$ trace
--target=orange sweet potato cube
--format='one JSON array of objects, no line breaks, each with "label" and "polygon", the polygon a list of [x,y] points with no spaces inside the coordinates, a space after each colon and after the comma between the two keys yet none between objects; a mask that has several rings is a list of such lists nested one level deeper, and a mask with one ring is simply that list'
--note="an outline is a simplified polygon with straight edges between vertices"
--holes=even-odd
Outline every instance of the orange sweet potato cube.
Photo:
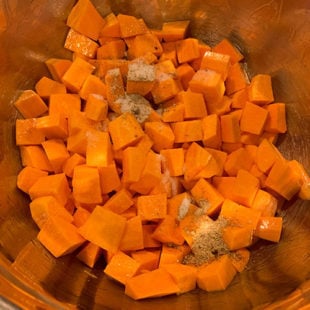
[{"label": "orange sweet potato cube", "polygon": [[27,119],[16,119],[15,128],[15,138],[16,144],[17,146],[24,145],[38,145],[42,143],[45,139],[45,135],[40,131],[36,128],[36,119],[34,118],[29,118]]},{"label": "orange sweet potato cube", "polygon": [[223,255],[218,259],[210,263],[206,263],[199,268],[197,274],[197,281],[198,287],[208,292],[225,290],[230,283],[233,279],[236,274],[236,271],[228,255]]},{"label": "orange sweet potato cube", "polygon": [[102,202],[102,194],[101,190],[100,177],[99,173],[98,168],[84,165],[85,166],[76,166],[74,169],[72,181],[73,195],[75,200],[81,203],[98,203],[98,204]]},{"label": "orange sweet potato cube", "polygon": [[67,25],[77,31],[93,40],[97,40],[102,29],[105,24],[105,20],[100,14],[94,6],[90,0],[79,0],[76,4],[71,10],[67,19]]},{"label": "orange sweet potato cube", "polygon": [[64,173],[56,174],[41,177],[33,184],[29,190],[30,199],[34,200],[36,198],[44,196],[52,196],[56,198],[64,206],[67,202],[71,193],[68,181]]},{"label": "orange sweet potato cube", "polygon": [[185,38],[187,39],[180,40],[176,42],[176,47],[177,57],[178,61],[180,64],[189,62],[200,57],[199,43],[198,39],[192,38]]},{"label": "orange sweet potato cube", "polygon": [[48,108],[44,101],[42,99],[37,93],[32,90],[24,90],[18,98],[14,103],[14,105],[24,118],[34,118],[40,116],[46,112],[47,112]]},{"label": "orange sweet potato cube", "polygon": [[49,98],[52,94],[65,94],[67,91],[65,85],[61,83],[47,77],[43,76],[35,85],[35,89],[38,95],[45,99]]},{"label": "orange sweet potato cube", "polygon": [[52,166],[55,173],[61,173],[63,170],[63,166],[65,162],[70,156],[70,155],[63,140],[59,139],[50,139],[43,142],[42,143],[43,148],[51,165]]},{"label": "orange sweet potato cube", "polygon": [[104,270],[104,273],[111,278],[125,285],[129,278],[131,278],[136,275],[140,267],[140,263],[138,262],[128,255],[121,251],[118,251],[111,259],[108,263]]},{"label": "orange sweet potato cube", "polygon": [[85,113],[86,117],[92,120],[97,121],[101,121],[106,119],[107,118],[108,108],[108,104],[106,100],[102,96],[95,94],[89,94],[89,95],[86,102],[85,109]]},{"label": "orange sweet potato cube", "polygon": [[162,219],[166,216],[167,212],[167,198],[166,194],[157,194],[155,195],[144,195],[138,196],[136,204],[138,212],[138,215],[140,215],[142,220],[145,221],[157,220]]},{"label": "orange sweet potato cube", "polygon": [[130,113],[128,112],[121,115],[115,119],[109,122],[108,126],[112,141],[114,149],[118,150],[136,142],[144,135],[144,133],[140,125],[137,121],[135,117]]},{"label": "orange sweet potato cube", "polygon": [[62,82],[65,84],[68,89],[74,93],[75,93],[79,92],[83,84],[86,79],[95,69],[95,67],[91,64],[85,60],[80,57],[76,57],[69,68],[68,69],[64,74],[62,78]]},{"label": "orange sweet potato cube", "polygon": [[212,70],[198,70],[195,74],[192,79],[189,83],[189,89],[194,92],[202,93],[204,96],[207,103],[216,103],[222,99],[225,91],[225,86],[221,74],[216,72]]},{"label": "orange sweet potato cube", "polygon": [[251,79],[251,82],[249,86],[248,91],[249,100],[254,103],[257,104],[261,105],[268,104],[274,101],[273,91],[272,86],[271,76],[266,74],[258,74]]},{"label": "orange sweet potato cube", "polygon": [[133,251],[140,250],[144,248],[143,237],[142,221],[140,216],[138,215],[127,220],[125,230],[120,243],[120,247],[119,247],[121,251]]},{"label": "orange sweet potato cube", "polygon": [[206,51],[203,57],[202,58],[200,69],[208,70],[212,70],[217,72],[221,74],[223,80],[225,81],[228,75],[229,70],[230,66],[230,56],[225,54],[217,53],[213,51]]},{"label": "orange sweet potato cube", "polygon": [[52,77],[55,81],[61,82],[61,79],[64,73],[65,73],[72,63],[72,61],[68,59],[56,58],[50,58],[46,60],[45,63]]},{"label": "orange sweet potato cube", "polygon": [[163,149],[168,149],[173,147],[174,143],[174,134],[171,128],[167,123],[161,122],[147,122],[144,124],[145,132],[151,139],[154,143],[152,147],[156,152],[160,152]]},{"label": "orange sweet potato cube", "polygon": [[121,240],[126,227],[126,219],[122,216],[115,213],[97,205],[91,214],[84,224],[78,230],[81,235],[86,239],[96,244],[105,250],[115,253],[118,251]]},{"label": "orange sweet potato cube", "polygon": [[37,237],[40,242],[56,257],[60,257],[73,252],[85,242],[85,240],[78,232],[76,227],[70,223],[60,217],[56,216],[53,216],[48,218],[46,222],[42,227]]}]

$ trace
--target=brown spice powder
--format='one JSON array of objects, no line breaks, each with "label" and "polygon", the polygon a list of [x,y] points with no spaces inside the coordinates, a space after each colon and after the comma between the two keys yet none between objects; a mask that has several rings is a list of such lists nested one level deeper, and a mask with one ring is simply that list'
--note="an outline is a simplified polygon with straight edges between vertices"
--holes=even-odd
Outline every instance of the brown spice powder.
[{"label": "brown spice powder", "polygon": [[227,254],[230,252],[227,246],[222,237],[223,228],[227,226],[227,221],[223,218],[219,218],[215,221],[209,219],[201,221],[197,229],[192,232],[193,237],[192,252],[186,256],[183,261],[184,264],[193,264],[199,266],[203,264],[211,261],[222,255]]}]

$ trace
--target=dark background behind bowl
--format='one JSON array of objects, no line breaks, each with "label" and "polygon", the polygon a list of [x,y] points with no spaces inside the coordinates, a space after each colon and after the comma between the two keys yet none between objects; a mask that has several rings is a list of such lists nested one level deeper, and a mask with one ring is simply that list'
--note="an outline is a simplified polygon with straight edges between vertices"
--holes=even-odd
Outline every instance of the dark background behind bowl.
[{"label": "dark background behind bowl", "polygon": [[[258,243],[253,251],[248,270],[238,275],[226,291],[208,294],[198,290],[178,297],[172,296],[159,299],[136,302],[123,295],[123,288],[105,277],[99,265],[94,271],[84,266],[71,255],[55,260],[36,240],[37,228],[31,219],[28,207],[28,198],[16,189],[16,176],[21,167],[18,150],[15,145],[14,123],[18,115],[12,104],[22,90],[32,89],[39,78],[49,74],[43,62],[50,57],[70,58],[70,53],[62,48],[68,29],[65,24],[66,18],[75,1],[69,0],[23,0],[0,0],[0,117],[1,121],[0,146],[0,278],[6,278],[24,294],[10,294],[12,299],[31,308],[36,304],[41,305],[46,304],[54,308],[78,307],[84,309],[92,308],[115,309],[248,309],[283,298],[310,277],[310,270],[310,203],[298,200],[285,204],[280,213],[285,218],[282,239],[279,244]],[[310,57],[310,2],[306,0],[254,0],[215,0],[211,1],[185,0],[155,0],[111,1],[97,0],[93,2],[104,16],[111,11],[143,17],[149,26],[157,28],[165,21],[191,19],[191,35],[213,45],[226,36],[245,54],[248,73],[250,77],[258,73],[271,73],[276,101],[287,103],[288,134],[279,138],[279,148],[288,159],[298,159],[310,172],[310,81],[309,77]],[[6,292],[0,284],[0,293]]]}]

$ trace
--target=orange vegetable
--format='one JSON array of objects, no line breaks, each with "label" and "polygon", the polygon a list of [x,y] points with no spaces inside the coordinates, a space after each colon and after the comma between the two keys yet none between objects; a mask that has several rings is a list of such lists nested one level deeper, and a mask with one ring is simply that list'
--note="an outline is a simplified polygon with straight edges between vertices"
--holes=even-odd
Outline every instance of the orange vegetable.
[{"label": "orange vegetable", "polygon": [[283,103],[274,103],[266,106],[266,110],[268,111],[268,114],[264,129],[268,132],[277,133],[284,133],[287,131],[286,118],[286,113],[285,104]]},{"label": "orange vegetable", "polygon": [[65,85],[59,82],[55,81],[54,80],[44,76],[35,84],[35,89],[37,93],[40,97],[45,99],[50,97],[50,95],[55,94],[64,94],[67,92],[66,89]]},{"label": "orange vegetable", "polygon": [[246,170],[240,169],[237,174],[232,191],[232,195],[234,198],[233,200],[236,202],[249,207],[251,206],[259,189],[260,185],[259,179],[254,176],[249,172]]},{"label": "orange vegetable", "polygon": [[85,60],[79,57],[76,57],[69,68],[68,69],[64,74],[62,77],[62,81],[66,86],[69,90],[75,93],[79,92],[83,84],[88,76],[89,75],[94,71],[95,67]]},{"label": "orange vegetable", "polygon": [[261,134],[264,129],[265,124],[268,116],[268,110],[265,109],[257,105],[250,102],[247,102],[244,107],[240,121],[240,129],[243,131],[254,134],[259,135]]},{"label": "orange vegetable", "polygon": [[79,95],[66,93],[67,94],[51,94],[49,98],[49,115],[61,114],[63,118],[69,118],[69,117],[72,113],[72,111],[80,111],[81,109],[81,99]]},{"label": "orange vegetable", "polygon": [[173,148],[169,149],[162,149],[160,152],[161,156],[163,157],[162,162],[165,171],[168,171],[169,176],[179,176],[183,175],[184,171],[184,150],[181,148]]},{"label": "orange vegetable", "polygon": [[185,120],[192,119],[196,119],[201,118],[207,116],[207,110],[205,102],[202,94],[188,91],[182,91],[178,93],[178,98],[181,104],[184,104],[184,118]]},{"label": "orange vegetable", "polygon": [[104,97],[106,97],[107,93],[107,88],[106,86],[99,77],[96,76],[91,74],[86,78],[79,92],[80,97],[85,100],[87,100],[89,95],[93,94],[100,95]]},{"label": "orange vegetable", "polygon": [[85,166],[77,166],[74,168],[72,180],[72,189],[73,195],[75,200],[81,203],[102,203],[102,195],[100,181],[100,177],[98,168],[88,166],[84,165]]},{"label": "orange vegetable", "polygon": [[180,289],[169,273],[165,269],[161,268],[155,270],[138,275],[131,278],[126,282],[125,289],[125,294],[132,298],[136,300],[153,297],[159,297],[167,295],[179,293]]},{"label": "orange vegetable", "polygon": [[143,62],[138,62],[133,62],[128,65],[128,72],[127,79],[126,90],[128,94],[139,94],[143,96],[147,95],[152,89],[154,85],[155,81],[155,66],[147,64]]},{"label": "orange vegetable", "polygon": [[137,121],[133,114],[126,112],[115,119],[109,122],[108,126],[112,141],[114,149],[118,150],[125,147],[135,143],[144,135],[144,133],[140,125]]},{"label": "orange vegetable", "polygon": [[86,104],[85,107],[85,113],[86,117],[92,120],[97,121],[102,121],[106,119],[107,118],[108,108],[108,104],[106,100],[100,95],[94,94],[89,94],[87,98]]},{"label": "orange vegetable", "polygon": [[253,160],[250,155],[249,157],[249,153],[246,148],[240,147],[233,151],[229,154],[228,154],[224,167],[225,172],[230,176],[236,176],[238,172],[240,169],[244,169],[248,171],[250,170],[253,163]]},{"label": "orange vegetable", "polygon": [[159,261],[160,255],[160,250],[138,250],[140,251],[135,251],[131,253],[131,257],[140,264],[139,272],[140,271],[141,272],[154,270],[158,268]]},{"label": "orange vegetable", "polygon": [[90,58],[95,58],[98,48],[99,45],[88,37],[78,32],[71,28],[68,33],[65,40],[64,47],[71,51],[79,54],[80,55]]},{"label": "orange vegetable", "polygon": [[216,189],[213,185],[206,180],[204,179],[200,179],[194,186],[191,190],[191,193],[199,205],[204,209],[204,213],[208,215],[210,215],[218,212],[224,200],[224,198]]},{"label": "orange vegetable", "polygon": [[46,112],[47,112],[48,108],[44,101],[43,100],[37,93],[32,90],[26,90],[22,92],[18,98],[14,103],[14,105],[24,118],[34,118],[40,116]]},{"label": "orange vegetable", "polygon": [[245,88],[236,92],[231,95],[232,101],[231,107],[235,109],[242,109],[245,105],[247,101],[248,103],[248,93],[247,88]]},{"label": "orange vegetable", "polygon": [[58,58],[50,58],[46,60],[45,63],[51,75],[54,80],[60,82],[62,81],[62,77],[64,74],[68,69],[71,66],[72,62],[71,60]]},{"label": "orange vegetable", "polygon": [[212,178],[212,183],[215,188],[220,192],[225,199],[229,199],[232,200],[234,199],[233,194],[233,189],[236,181],[236,177],[230,176],[216,176]]},{"label": "orange vegetable", "polygon": [[42,143],[45,139],[45,137],[43,133],[36,128],[36,119],[34,118],[29,118],[27,119],[17,119],[15,125],[15,138],[16,144],[17,146],[26,145],[38,145]]},{"label": "orange vegetable", "polygon": [[238,119],[236,118],[234,114],[225,114],[227,115],[223,115],[220,117],[221,131],[221,137],[223,142],[230,143],[235,143],[239,142],[241,137],[240,134],[240,128]]},{"label": "orange vegetable", "polygon": [[116,213],[121,214],[129,208],[134,204],[131,193],[127,190],[125,189],[121,189],[114,194],[104,205],[104,208],[106,208]]},{"label": "orange vegetable", "polygon": [[219,101],[223,97],[225,90],[224,82],[220,74],[212,70],[198,70],[194,75],[192,79],[189,83],[189,89],[194,92],[202,93],[207,103],[215,103]]},{"label": "orange vegetable", "polygon": [[140,177],[138,181],[133,183],[129,186],[129,190],[130,189],[137,192],[141,194],[148,194],[154,187],[158,185],[159,181],[160,183],[162,179],[161,168],[161,162],[160,155],[157,154],[150,150],[146,155],[145,164],[141,173]]},{"label": "orange vegetable", "polygon": [[42,227],[37,237],[40,242],[56,257],[59,257],[73,252],[85,242],[85,240],[78,232],[76,227],[70,223],[63,219],[57,216],[53,216],[48,218],[46,222]]},{"label": "orange vegetable", "polygon": [[241,53],[228,39],[224,38],[217,44],[212,48],[213,51],[218,53],[225,54],[230,56],[230,60],[232,64],[233,64],[242,60],[243,60],[244,56]]},{"label": "orange vegetable", "polygon": [[154,101],[155,104],[158,104],[173,98],[174,97],[178,94],[180,90],[181,90],[180,85],[177,80],[174,79],[170,74],[166,74],[164,73],[160,78],[155,81],[155,85],[153,87],[151,91],[152,97]]},{"label": "orange vegetable", "polygon": [[70,156],[70,155],[63,140],[57,139],[49,139],[49,140],[42,142],[42,144],[43,148],[52,167],[54,172],[57,173],[61,173],[63,170],[63,166],[65,162]]},{"label": "orange vegetable", "polygon": [[65,139],[68,135],[68,123],[63,114],[56,114],[52,114],[45,116],[40,117],[36,119],[36,127],[40,132],[44,134],[46,138],[51,139]]},{"label": "orange vegetable", "polygon": [[256,194],[254,199],[251,205],[251,208],[255,209],[259,211],[260,211],[262,216],[274,216],[277,210],[278,201],[277,200],[274,196],[267,192],[261,189],[259,189]]},{"label": "orange vegetable", "polygon": [[121,240],[126,227],[126,220],[124,217],[104,208],[97,206],[93,211],[85,223],[78,230],[81,235],[87,240],[93,243],[110,252],[115,253],[118,251]]},{"label": "orange vegetable", "polygon": [[188,89],[190,80],[192,79],[195,73],[194,69],[188,64],[186,63],[184,63],[176,67],[176,74],[182,85],[184,90],[186,90]]},{"label": "orange vegetable", "polygon": [[100,182],[102,194],[107,194],[115,190],[119,190],[121,186],[120,176],[119,175],[115,161],[112,162],[112,163],[105,167],[99,167],[98,170],[99,170]]},{"label": "orange vegetable", "polygon": [[247,82],[245,73],[243,68],[240,63],[236,63],[232,65],[231,65],[228,71],[228,74],[225,83],[226,89],[226,93],[227,95],[231,95],[239,91],[246,89],[247,85]]},{"label": "orange vegetable", "polygon": [[198,268],[197,275],[197,284],[199,288],[208,292],[225,290],[230,283],[236,275],[236,270],[233,265],[228,255],[223,255],[218,259],[208,264],[208,263]]},{"label": "orange vegetable", "polygon": [[191,38],[185,38],[187,39],[180,40],[176,42],[176,49],[177,57],[178,61],[180,64],[189,62],[200,57],[199,42],[197,39]]},{"label": "orange vegetable", "polygon": [[262,172],[267,173],[275,162],[276,160],[280,160],[282,159],[284,160],[281,154],[277,148],[268,140],[264,138],[258,146],[255,162],[256,162],[257,166]]},{"label": "orange vegetable", "polygon": [[143,34],[147,32],[147,28],[143,21],[136,18],[136,17],[129,15],[122,14],[118,14],[117,17],[120,27],[121,37],[124,38],[131,37]]},{"label": "orange vegetable", "polygon": [[229,224],[235,226],[246,227],[248,226],[254,231],[260,218],[261,212],[257,210],[243,206],[231,200],[227,199],[225,199],[223,203],[221,209],[220,214],[219,216],[224,218],[229,221]]},{"label": "orange vegetable", "polygon": [[30,209],[31,215],[34,221],[38,226],[41,229],[48,219],[53,216],[57,216],[60,217],[68,222],[72,222],[73,221],[73,217],[72,216],[58,200],[53,196],[42,196],[32,200],[30,204]]},{"label": "orange vegetable", "polygon": [[250,252],[249,250],[245,248],[242,248],[235,251],[230,255],[230,259],[231,259],[233,265],[238,272],[242,272],[245,268],[250,258]]},{"label": "orange vegetable", "polygon": [[198,144],[194,142],[193,142],[186,151],[184,165],[184,176],[185,180],[192,180],[197,179],[200,172],[209,165],[212,160],[212,156],[206,149],[202,147]]},{"label": "orange vegetable", "polygon": [[166,264],[161,267],[166,270],[172,277],[180,289],[180,293],[185,293],[195,289],[196,287],[197,268],[193,266],[188,265],[184,265],[180,263],[174,263],[170,264]]},{"label": "orange vegetable", "polygon": [[202,121],[200,120],[189,120],[187,121],[183,121],[174,123],[171,125],[173,132],[175,136],[175,143],[193,142],[202,140],[203,135],[202,128]]},{"label": "orange vegetable", "polygon": [[261,105],[268,104],[274,101],[273,91],[272,87],[271,76],[266,74],[258,74],[252,78],[249,86],[248,91],[249,100],[254,103],[257,104]]},{"label": "orange vegetable", "polygon": [[67,25],[72,28],[90,38],[94,40],[97,40],[99,36],[101,30],[105,24],[105,20],[101,16],[90,0],[79,0],[76,4],[71,10],[68,16],[67,21]]},{"label": "orange vegetable", "polygon": [[88,266],[88,267],[93,268],[95,264],[98,260],[100,257],[102,253],[102,249],[98,246],[88,241],[78,253],[76,256],[78,259]]},{"label": "orange vegetable", "polygon": [[49,175],[40,178],[30,187],[29,192],[30,197],[32,200],[43,196],[52,196],[56,198],[62,205],[66,204],[71,193],[68,182],[66,176],[62,173],[57,174]]},{"label": "orange vegetable", "polygon": [[254,229],[250,226],[244,226],[240,227],[234,226],[228,226],[223,229],[223,239],[226,244],[231,251],[239,249],[250,246],[252,242],[253,230]]},{"label": "orange vegetable", "polygon": [[87,220],[90,215],[90,212],[87,210],[81,207],[77,207],[73,215],[73,224],[78,228],[82,226]]},{"label": "orange vegetable", "polygon": [[180,229],[176,222],[175,218],[173,216],[166,214],[165,216],[154,231],[152,235],[153,238],[163,243],[170,243],[178,245],[182,245],[184,243],[184,239],[183,237]]},{"label": "orange vegetable", "polygon": [[303,165],[299,162],[295,160],[290,160],[288,163],[288,164],[296,175],[301,181],[301,187],[298,193],[299,198],[306,200],[310,200],[310,177],[308,173],[306,171]]},{"label": "orange vegetable", "polygon": [[128,280],[134,276],[135,276],[138,271],[140,267],[140,263],[124,253],[120,251],[113,255],[113,256],[107,265],[104,270],[104,273],[115,280],[125,285]]},{"label": "orange vegetable", "polygon": [[265,186],[270,189],[271,189],[286,199],[289,200],[296,194],[300,191],[302,183],[300,179],[296,174],[291,166],[287,162],[283,162],[281,159],[277,159],[273,165],[269,173],[265,182]]},{"label": "orange vegetable", "polygon": [[175,41],[183,39],[186,37],[187,32],[190,22],[189,20],[181,20],[183,21],[178,21],[164,22],[162,26],[162,30],[161,34],[162,38],[165,42]]},{"label": "orange vegetable", "polygon": [[86,159],[86,164],[90,166],[101,167],[106,167],[112,164],[113,156],[112,149],[112,145],[110,139],[109,133],[101,131],[93,130],[89,130],[87,136]]},{"label": "orange vegetable", "polygon": [[31,187],[39,178],[43,177],[48,175],[48,172],[40,169],[29,166],[26,166],[20,170],[17,176],[17,187],[24,192],[28,194]]},{"label": "orange vegetable", "polygon": [[227,77],[229,71],[230,65],[230,56],[225,54],[219,53],[217,53],[213,51],[206,51],[203,57],[202,58],[200,69],[208,70],[212,70],[217,72],[221,74],[223,80],[225,81]]},{"label": "orange vegetable", "polygon": [[125,56],[126,48],[125,42],[122,40],[114,40],[105,43],[101,45],[102,46],[97,49],[97,59],[120,59],[124,57]]},{"label": "orange vegetable", "polygon": [[118,19],[117,18],[114,13],[109,13],[104,19],[105,23],[100,32],[100,36],[104,36],[108,37],[119,38],[121,37],[120,24]]},{"label": "orange vegetable", "polygon": [[142,220],[145,221],[156,221],[165,218],[165,217],[167,213],[167,198],[166,194],[157,194],[153,195],[144,195],[138,196],[137,200],[136,205],[138,211],[138,215],[140,215]]},{"label": "orange vegetable", "polygon": [[137,58],[143,56],[148,53],[152,53],[157,56],[161,55],[163,51],[163,49],[158,39],[154,34],[150,33],[146,33],[144,34],[138,35],[134,37],[133,43],[132,50],[134,58]]},{"label": "orange vegetable", "polygon": [[260,238],[271,241],[275,242],[279,242],[281,236],[282,226],[282,221],[283,223],[282,217],[261,217],[258,222],[257,226],[254,232],[254,235]]},{"label": "orange vegetable", "polygon": [[161,243],[153,238],[152,235],[152,234],[157,226],[157,224],[144,224],[142,225],[143,235],[143,239],[144,247],[145,249],[152,248],[157,248],[161,247]]},{"label": "orange vegetable", "polygon": [[167,124],[163,122],[146,122],[144,125],[144,129],[146,134],[150,137],[153,142],[154,143],[152,147],[154,151],[159,152],[164,149],[170,149],[173,147],[174,143],[174,134],[170,126]]},{"label": "orange vegetable", "polygon": [[28,146],[20,146],[20,151],[22,166],[25,167],[29,166],[30,167],[39,169],[39,170],[51,172],[53,169],[42,147],[38,145],[30,145]]},{"label": "orange vegetable", "polygon": [[215,114],[210,114],[202,119],[202,123],[203,137],[202,139],[204,146],[217,149],[220,148],[222,140],[221,137],[221,132],[220,121],[217,115]]},{"label": "orange vegetable", "polygon": [[122,165],[123,163],[123,175],[122,180],[124,184],[127,184],[137,182],[140,178],[143,169],[145,165],[146,155],[145,153],[140,150],[142,149],[138,147],[127,147],[123,152]]}]

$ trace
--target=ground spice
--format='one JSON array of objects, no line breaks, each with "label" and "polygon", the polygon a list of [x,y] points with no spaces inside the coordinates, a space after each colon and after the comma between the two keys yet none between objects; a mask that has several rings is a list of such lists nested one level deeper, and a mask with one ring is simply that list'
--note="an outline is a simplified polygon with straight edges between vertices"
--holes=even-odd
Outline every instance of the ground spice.
[{"label": "ground spice", "polygon": [[149,81],[151,82],[155,80],[155,67],[152,65],[147,64],[142,61],[137,61],[129,64],[128,69],[128,74],[127,79],[133,81]]},{"label": "ground spice", "polygon": [[192,251],[187,255],[185,257],[183,261],[184,264],[193,264],[199,266],[203,264],[211,261],[217,258],[222,255],[227,254],[230,252],[222,237],[223,228],[227,226],[227,221],[223,218],[219,218],[214,221],[207,217],[202,217],[202,221],[199,221],[198,228],[192,232],[193,239],[193,243],[191,247]]},{"label": "ground spice", "polygon": [[146,121],[150,114],[152,109],[150,104],[148,100],[147,100],[142,96],[138,94],[126,94],[126,95],[117,99],[115,103],[120,104],[121,113],[131,112],[136,118],[139,123],[144,123],[142,122]]}]

